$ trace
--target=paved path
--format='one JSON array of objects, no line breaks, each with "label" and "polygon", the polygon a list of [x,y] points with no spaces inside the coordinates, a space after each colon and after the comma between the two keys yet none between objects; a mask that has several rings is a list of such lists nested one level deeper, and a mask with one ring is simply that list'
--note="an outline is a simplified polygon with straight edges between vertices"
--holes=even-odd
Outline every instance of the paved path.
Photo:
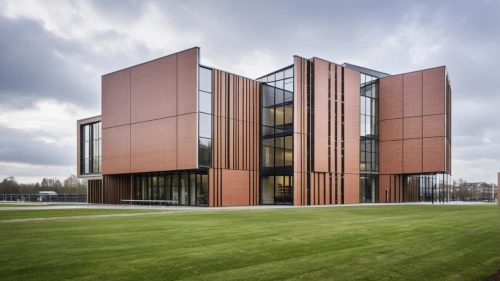
[{"label": "paved path", "polygon": [[[54,205],[48,204],[44,205],[34,204],[28,207],[29,203],[25,203],[23,207],[2,207],[0,202],[0,211],[23,210],[73,209],[119,209],[142,210],[154,210],[177,211],[197,211],[201,212],[208,211],[221,211],[244,210],[255,210],[278,209],[307,208],[320,208],[343,207],[352,207],[361,206],[365,207],[374,206],[390,206],[413,205],[432,205],[432,202],[413,202],[409,203],[370,203],[358,204],[336,205],[295,206],[291,205],[271,205],[249,206],[225,207],[211,207],[213,208],[203,207],[175,206],[163,206],[131,205],[117,205],[95,204],[78,204],[74,205],[70,204],[64,205]],[[494,202],[466,202],[454,201],[447,203],[434,203],[434,205],[494,205],[498,203]]]}]

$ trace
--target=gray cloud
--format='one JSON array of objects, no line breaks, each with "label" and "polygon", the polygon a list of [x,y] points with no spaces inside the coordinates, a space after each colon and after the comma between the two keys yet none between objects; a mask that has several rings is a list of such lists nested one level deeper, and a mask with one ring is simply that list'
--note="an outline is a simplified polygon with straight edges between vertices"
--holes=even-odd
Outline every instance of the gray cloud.
[{"label": "gray cloud", "polygon": [[75,147],[61,146],[55,143],[48,143],[41,140],[37,140],[41,135],[37,132],[27,132],[20,130],[0,126],[0,156],[1,162],[6,162],[21,163],[35,165],[44,165],[59,166],[76,165],[76,151]]}]

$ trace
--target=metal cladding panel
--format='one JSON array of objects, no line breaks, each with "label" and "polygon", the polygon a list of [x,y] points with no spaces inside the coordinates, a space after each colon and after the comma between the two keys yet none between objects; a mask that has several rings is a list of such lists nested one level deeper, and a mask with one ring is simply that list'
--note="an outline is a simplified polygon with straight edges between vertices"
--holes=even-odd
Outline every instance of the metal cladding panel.
[{"label": "metal cladding panel", "polygon": [[174,116],[177,115],[177,55],[172,55],[136,66],[131,68],[131,122],[134,123]]},{"label": "metal cladding panel", "polygon": [[[344,152],[342,149],[343,148],[342,143],[342,130],[343,126],[342,121],[342,101],[344,93],[342,87],[343,76],[342,75],[342,67],[338,66],[337,67],[337,100],[336,102],[337,112],[335,120],[336,120],[336,137],[334,137],[337,147],[337,153],[336,151],[337,159],[337,169],[334,171],[337,173],[341,173],[342,171],[341,167],[344,159],[342,156]],[[340,193],[341,188],[338,188]],[[340,187],[340,182],[339,185]],[[340,203],[340,198],[339,201]]]},{"label": "metal cladding panel", "polygon": [[102,94],[101,98],[102,102],[102,128],[106,128],[130,124],[131,117],[130,112],[131,101],[130,98],[130,68],[102,76]]},{"label": "metal cladding panel", "polygon": [[421,116],[422,114],[422,71],[418,71],[403,75],[403,111],[404,117],[408,117]]},{"label": "metal cladding panel", "polygon": [[356,204],[360,203],[359,200],[359,189],[360,181],[359,174],[344,174],[344,204]]},{"label": "metal cladding panel", "polygon": [[422,131],[423,127],[422,122],[422,116],[418,117],[404,118],[403,125],[404,130],[403,134],[403,138],[406,139],[422,138]]},{"label": "metal cladding panel", "polygon": [[344,168],[344,173],[359,174],[360,168],[360,91],[360,73],[356,71],[346,68],[344,68],[344,156],[345,165]]},{"label": "metal cladding panel", "polygon": [[390,119],[388,120],[383,120],[379,122],[379,138],[381,142],[386,141],[399,140],[403,138],[403,119]]},{"label": "metal cladding panel", "polygon": [[402,158],[402,142],[401,140],[395,141],[379,142],[379,156],[380,174],[401,174],[403,171],[402,167],[403,163]]},{"label": "metal cladding panel", "polygon": [[446,118],[444,114],[440,114],[436,115],[432,115],[424,116],[423,119],[423,137],[438,137],[445,136],[446,132],[445,127],[445,118]]},{"label": "metal cladding panel", "polygon": [[379,79],[379,116],[380,120],[399,118],[403,118],[403,95],[402,97],[403,89],[403,75],[396,75]]},{"label": "metal cladding panel", "polygon": [[197,89],[198,55],[198,48],[193,48],[177,54],[177,75],[178,79],[177,81],[178,85],[177,90],[177,114],[180,115],[190,113],[197,112],[197,99],[198,93]]},{"label": "metal cladding panel", "polygon": [[130,125],[126,125],[110,128],[102,129],[102,174],[113,174],[130,173],[131,164],[130,149],[130,136],[131,130]]},{"label": "metal cladding panel", "polygon": [[423,172],[445,172],[445,137],[436,137],[434,138],[423,138]]},{"label": "metal cladding panel", "polygon": [[423,115],[441,114],[445,114],[445,67],[439,67],[437,68],[429,69],[423,71]]},{"label": "metal cladding panel", "polygon": [[422,160],[423,162],[422,153],[422,144],[423,142],[421,138],[416,139],[403,140],[403,153],[404,157],[403,162],[404,173],[422,173]]},{"label": "metal cladding panel", "polygon": [[190,113],[192,114],[181,115],[177,116],[177,169],[181,170],[186,169],[198,169],[197,156],[198,143],[197,136],[197,128],[198,130],[197,121],[198,113]]},{"label": "metal cladding panel", "polygon": [[329,92],[329,87],[328,83],[329,77],[329,62],[314,58],[314,99],[313,103],[314,117],[313,146],[314,144],[313,153],[313,171],[318,172],[328,172],[328,122],[329,118],[328,114]]},{"label": "metal cladding panel", "polygon": [[249,171],[243,170],[231,170],[223,169],[222,172],[222,206],[248,206],[250,198],[250,176]]},{"label": "metal cladding panel", "polygon": [[171,117],[162,119],[132,124],[131,129],[131,159],[134,159],[131,163],[131,172],[135,173],[155,171],[162,171],[177,170],[177,132],[176,128],[177,124],[177,117]]}]

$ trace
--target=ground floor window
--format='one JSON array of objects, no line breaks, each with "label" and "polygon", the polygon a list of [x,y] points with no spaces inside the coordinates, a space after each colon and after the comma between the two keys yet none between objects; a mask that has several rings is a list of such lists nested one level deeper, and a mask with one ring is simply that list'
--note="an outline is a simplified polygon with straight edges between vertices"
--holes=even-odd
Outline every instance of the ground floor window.
[{"label": "ground floor window", "polygon": [[260,200],[260,204],[264,205],[285,204],[293,204],[293,176],[289,175],[261,174]]},{"label": "ground floor window", "polygon": [[148,173],[135,174],[134,187],[134,200],[168,200],[177,201],[179,205],[196,206],[208,206],[208,170],[194,170],[192,171],[175,171]]},{"label": "ground floor window", "polygon": [[379,202],[378,197],[378,177],[377,175],[367,174],[361,174],[360,177],[360,203],[375,203]]}]

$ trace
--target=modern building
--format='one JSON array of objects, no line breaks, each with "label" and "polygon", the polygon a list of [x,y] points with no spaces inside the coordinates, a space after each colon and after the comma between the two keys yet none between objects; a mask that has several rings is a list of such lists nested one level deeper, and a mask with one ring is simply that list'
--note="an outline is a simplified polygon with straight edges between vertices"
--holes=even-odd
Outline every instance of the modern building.
[{"label": "modern building", "polygon": [[310,59],[294,56],[289,65],[254,80],[200,64],[200,49],[196,47],[102,76],[102,115],[78,121],[78,177],[88,179],[88,203],[120,204],[127,200],[168,200],[191,206],[229,206],[279,204],[308,205],[428,201],[447,201],[449,189],[439,188],[448,184],[451,167],[451,88],[446,66],[393,75],[350,64],[337,64],[315,57]]}]

